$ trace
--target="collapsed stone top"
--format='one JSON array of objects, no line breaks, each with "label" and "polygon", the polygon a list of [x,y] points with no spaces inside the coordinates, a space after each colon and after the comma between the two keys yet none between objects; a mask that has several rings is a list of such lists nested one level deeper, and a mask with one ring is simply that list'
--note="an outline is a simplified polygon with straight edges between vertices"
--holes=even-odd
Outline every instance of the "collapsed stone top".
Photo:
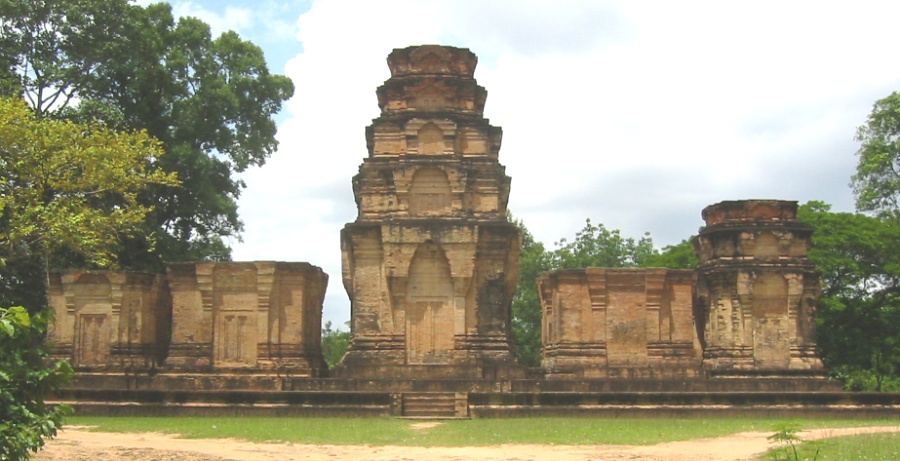
[{"label": "collapsed stone top", "polygon": [[437,45],[421,45],[398,49],[394,49],[386,59],[391,72],[392,77],[398,77],[412,75],[453,75],[462,77],[473,78],[477,60],[477,56],[468,49]]},{"label": "collapsed stone top", "polygon": [[723,201],[709,206],[703,209],[702,216],[707,226],[736,221],[796,221],[798,205],[797,201],[769,200],[735,200],[733,201]]}]

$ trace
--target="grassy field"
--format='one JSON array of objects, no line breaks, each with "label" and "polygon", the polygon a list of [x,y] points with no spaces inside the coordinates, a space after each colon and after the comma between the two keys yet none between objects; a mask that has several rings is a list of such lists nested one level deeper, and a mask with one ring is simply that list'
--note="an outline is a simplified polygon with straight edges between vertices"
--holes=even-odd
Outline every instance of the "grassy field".
[{"label": "grassy field", "polygon": [[837,437],[806,443],[799,445],[796,455],[789,447],[773,450],[760,458],[763,460],[791,460],[842,461],[852,460],[869,461],[893,461],[900,460],[900,433],[890,433],[888,434],[871,434]]},{"label": "grassy field", "polygon": [[[414,421],[392,418],[270,418],[248,417],[233,418],[179,417],[140,418],[72,417],[67,420],[68,425],[95,426],[95,430],[117,432],[159,432],[177,434],[187,438],[235,438],[258,442],[283,442],[346,445],[350,444],[424,446],[484,446],[511,443],[574,445],[595,444],[649,445],[664,442],[714,437],[746,431],[774,431],[785,424],[785,420],[744,418],[678,419],[578,418],[484,419],[442,421],[439,426],[427,429],[413,429]],[[898,425],[898,420],[799,419],[790,421],[791,425],[802,429],[828,427],[844,427]],[[893,450],[898,448],[898,438],[893,438]],[[866,459],[850,457],[842,459]]]}]

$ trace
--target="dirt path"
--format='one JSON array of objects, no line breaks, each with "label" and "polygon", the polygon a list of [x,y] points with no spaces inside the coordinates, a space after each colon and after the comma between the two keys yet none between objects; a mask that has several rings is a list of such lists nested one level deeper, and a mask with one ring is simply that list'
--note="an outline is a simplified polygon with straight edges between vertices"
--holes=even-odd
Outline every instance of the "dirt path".
[{"label": "dirt path", "polygon": [[[737,461],[750,460],[771,447],[767,438],[772,432],[747,432],[716,438],[666,443],[650,446],[561,446],[539,445],[505,445],[486,447],[433,448],[388,446],[345,446],[253,443],[230,439],[183,439],[167,435],[151,433],[131,434],[92,432],[79,428],[67,428],[40,453],[33,458],[38,461],[265,461],[357,460],[378,461],[456,461],[469,460],[486,461],[505,460],[528,461],[579,461],[596,460]],[[835,429],[819,429],[800,433],[801,439],[810,440],[846,435],[879,432],[900,432],[900,426]]]}]

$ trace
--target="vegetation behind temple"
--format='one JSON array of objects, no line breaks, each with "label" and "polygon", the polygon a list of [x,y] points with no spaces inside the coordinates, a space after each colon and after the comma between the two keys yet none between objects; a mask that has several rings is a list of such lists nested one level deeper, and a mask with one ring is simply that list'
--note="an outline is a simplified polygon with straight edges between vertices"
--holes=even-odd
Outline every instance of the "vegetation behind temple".
[{"label": "vegetation behind temple", "polygon": [[[60,0],[7,0],[0,3],[0,94],[25,100],[39,118],[98,122],[117,130],[145,130],[148,135],[160,141],[166,155],[151,166],[158,171],[178,174],[180,185],[159,184],[148,189],[137,198],[142,206],[153,208],[143,222],[144,233],[153,237],[150,241],[119,234],[115,257],[123,269],[162,270],[162,261],[230,260],[230,250],[221,239],[225,237],[238,237],[243,227],[237,212],[237,199],[245,184],[234,175],[253,165],[261,165],[276,149],[274,115],[294,92],[290,78],[269,73],[261,48],[230,31],[213,38],[208,25],[195,18],[174,18],[168,3],[139,6],[125,0],[88,0],[76,2]],[[74,252],[56,252],[51,262],[61,267],[91,267],[92,263]],[[2,280],[21,278],[11,274]]]}]

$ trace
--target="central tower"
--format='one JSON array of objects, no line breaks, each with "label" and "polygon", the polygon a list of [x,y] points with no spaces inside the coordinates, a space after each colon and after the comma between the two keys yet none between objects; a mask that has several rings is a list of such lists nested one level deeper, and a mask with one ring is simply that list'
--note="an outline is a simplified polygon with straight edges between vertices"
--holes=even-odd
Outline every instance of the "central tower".
[{"label": "central tower", "polygon": [[352,341],[340,367],[333,371],[338,376],[379,378],[492,379],[522,376],[523,370],[512,357],[509,340],[511,299],[518,281],[519,231],[506,217],[510,180],[498,159],[502,132],[482,116],[487,92],[473,78],[477,57],[467,49],[428,45],[394,50],[387,59],[392,76],[376,91],[381,114],[366,130],[368,153],[352,183],[359,216],[342,230],[342,279],[351,301]]}]

